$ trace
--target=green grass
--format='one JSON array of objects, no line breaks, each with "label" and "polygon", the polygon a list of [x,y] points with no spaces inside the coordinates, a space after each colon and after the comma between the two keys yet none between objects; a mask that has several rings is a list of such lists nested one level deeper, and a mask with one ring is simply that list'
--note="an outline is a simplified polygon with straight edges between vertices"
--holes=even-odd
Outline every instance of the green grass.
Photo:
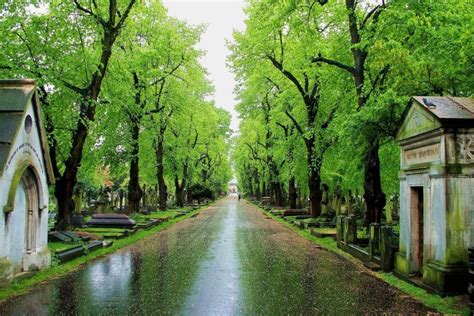
[{"label": "green grass", "polygon": [[81,242],[72,242],[68,243],[60,242],[48,242],[48,248],[53,252],[60,252],[84,244]]},{"label": "green grass", "polygon": [[[425,290],[411,284],[398,278],[391,273],[377,272],[372,272],[373,275],[391,285],[397,288],[403,292],[413,297],[428,307],[434,309],[443,314],[460,314],[469,315],[469,311],[468,307],[462,304],[462,296],[448,297],[442,297],[436,294],[430,293]],[[337,242],[331,238],[319,238],[313,235],[307,230],[302,230],[288,222],[264,210],[257,205],[251,203],[268,216],[285,226],[290,228],[299,235],[313,242],[323,248],[349,260],[357,264],[362,264],[359,260],[337,247]]]},{"label": "green grass", "polygon": [[152,228],[148,230],[142,230],[128,237],[114,241],[113,245],[107,248],[102,248],[86,255],[74,259],[63,264],[39,271],[39,272],[30,278],[12,282],[10,286],[6,288],[0,289],[0,301],[19,295],[26,293],[30,288],[34,286],[49,280],[63,276],[78,269],[81,266],[92,260],[108,254],[110,254],[122,248],[132,244],[146,237],[166,229],[176,223],[185,220],[198,213],[209,205],[203,205],[203,207],[190,212],[184,216],[172,219]]},{"label": "green grass", "polygon": [[174,218],[178,213],[185,212],[186,212],[190,210],[189,208],[181,208],[183,209],[178,209],[163,211],[159,211],[153,212],[149,214],[135,214],[131,216],[130,217],[138,223],[141,223],[149,221],[151,219],[155,219]]},{"label": "green grass", "polygon": [[314,231],[321,233],[325,233],[332,234],[337,232],[336,228],[313,228]]}]

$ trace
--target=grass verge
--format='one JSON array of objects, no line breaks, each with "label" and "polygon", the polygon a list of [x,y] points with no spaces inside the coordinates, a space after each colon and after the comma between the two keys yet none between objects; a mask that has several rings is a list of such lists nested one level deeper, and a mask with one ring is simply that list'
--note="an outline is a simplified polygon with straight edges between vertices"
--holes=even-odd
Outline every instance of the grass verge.
[{"label": "grass verge", "polygon": [[88,254],[88,255],[79,257],[60,265],[56,266],[40,271],[30,278],[14,281],[12,283],[9,287],[0,289],[0,302],[7,299],[26,293],[32,287],[49,280],[58,278],[76,270],[88,262],[92,260],[114,252],[122,248],[130,245],[146,237],[166,229],[174,224],[189,218],[216,202],[216,201],[190,212],[183,216],[172,219],[152,228],[148,230],[142,230],[128,237],[114,241],[113,245],[107,248],[100,249]]},{"label": "grass verge", "polygon": [[[436,294],[427,292],[427,291],[398,278],[391,273],[377,272],[371,271],[372,275],[395,287],[419,301],[427,307],[434,309],[443,314],[458,314],[469,315],[469,310],[462,302],[462,297],[458,296],[452,297],[442,297]],[[263,209],[257,205],[247,202],[253,205],[267,216],[296,232],[299,235],[313,242],[319,246],[357,264],[361,264],[361,261],[351,256],[351,255],[337,247],[337,242],[331,238],[321,238],[314,236],[307,230],[303,230]]]}]

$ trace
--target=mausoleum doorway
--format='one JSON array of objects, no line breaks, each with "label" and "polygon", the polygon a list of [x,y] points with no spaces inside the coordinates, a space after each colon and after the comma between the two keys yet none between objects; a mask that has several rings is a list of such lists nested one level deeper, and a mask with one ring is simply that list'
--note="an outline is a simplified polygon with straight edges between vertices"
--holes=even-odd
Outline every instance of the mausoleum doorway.
[{"label": "mausoleum doorway", "polygon": [[411,187],[411,216],[412,222],[413,258],[416,268],[416,273],[421,275],[422,271],[423,263],[423,250],[424,231],[423,227],[424,223],[424,211],[423,202],[424,198],[423,187]]},{"label": "mausoleum doorway", "polygon": [[36,177],[31,168],[28,168],[24,174],[22,178],[22,185],[24,189],[26,204],[26,232],[25,236],[26,240],[25,243],[26,253],[30,254],[35,251],[36,247],[37,233],[37,227],[39,224],[38,220],[41,214],[40,215],[38,196],[38,183]]},{"label": "mausoleum doorway", "polygon": [[[32,167],[28,167],[23,174],[15,192],[15,209],[9,214],[11,225],[9,225],[12,230],[13,235],[17,237],[11,242],[12,254],[18,254],[12,256],[12,260],[21,266],[21,271],[28,271],[28,262],[22,254],[28,256],[35,253],[37,249],[38,234],[40,230],[39,226],[41,222],[40,198],[40,186],[39,181]],[[14,225],[17,223],[25,223],[22,225]]]}]

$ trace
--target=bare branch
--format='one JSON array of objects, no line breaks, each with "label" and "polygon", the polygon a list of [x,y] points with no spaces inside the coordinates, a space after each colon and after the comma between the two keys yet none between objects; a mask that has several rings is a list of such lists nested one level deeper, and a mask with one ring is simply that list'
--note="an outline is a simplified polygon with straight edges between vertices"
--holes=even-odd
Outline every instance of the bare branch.
[{"label": "bare branch", "polygon": [[335,66],[339,68],[349,72],[352,74],[354,74],[355,70],[355,68],[347,65],[343,63],[333,60],[324,57],[320,54],[318,54],[318,57],[314,57],[310,60],[314,63],[318,63],[321,62],[330,65]]},{"label": "bare branch", "polygon": [[307,74],[306,73],[306,72],[303,73],[304,79],[304,89],[305,91],[309,91],[309,79]]},{"label": "bare branch", "polygon": [[326,129],[333,120],[335,116],[338,106],[334,106],[328,116],[327,120],[321,125],[321,129]]},{"label": "bare branch", "polygon": [[285,110],[285,113],[289,118],[290,119],[297,130],[303,138],[303,139],[307,140],[307,137],[305,135],[303,130],[297,121],[291,114],[288,110]]},{"label": "bare branch", "polygon": [[384,1],[382,5],[378,5],[376,6],[365,16],[360,25],[360,29],[364,29],[370,19],[372,19],[372,21],[376,23],[378,20],[378,18],[383,11],[386,7],[386,5]]},{"label": "bare branch", "polygon": [[[384,83],[391,66],[387,65],[378,72],[376,77],[372,84],[371,90],[364,96],[364,100],[365,102],[369,99],[371,95],[377,88],[379,86],[383,85],[383,83]],[[360,108],[361,107],[357,108],[360,109]]]},{"label": "bare branch", "polygon": [[275,123],[282,128],[284,132],[285,136],[285,138],[288,138],[288,127],[278,122]]},{"label": "bare branch", "polygon": [[294,84],[300,93],[303,97],[306,97],[306,92],[296,77],[290,72],[284,69],[283,64],[279,62],[273,57],[269,55],[267,55],[267,57],[278,70]]},{"label": "bare branch", "polygon": [[75,85],[70,83],[63,79],[60,79],[64,86],[77,93],[81,95],[82,96],[86,96],[88,90],[85,88],[81,88]]},{"label": "bare branch", "polygon": [[264,78],[269,82],[275,87],[276,87],[278,91],[282,91],[281,90],[278,84],[271,79],[272,78],[266,77]]},{"label": "bare branch", "polygon": [[106,22],[103,18],[98,15],[91,10],[81,5],[78,0],[73,0],[74,3],[77,9],[91,16],[95,19],[104,27],[106,27],[107,23]]}]

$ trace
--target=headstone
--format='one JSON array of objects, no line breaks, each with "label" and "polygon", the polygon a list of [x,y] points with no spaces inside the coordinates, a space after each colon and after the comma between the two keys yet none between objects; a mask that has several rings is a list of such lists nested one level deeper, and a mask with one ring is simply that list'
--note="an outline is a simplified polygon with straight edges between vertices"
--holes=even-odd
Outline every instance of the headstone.
[{"label": "headstone", "polygon": [[347,217],[348,213],[347,208],[347,204],[346,197],[344,196],[342,196],[340,202],[340,211],[342,215],[346,215]]},{"label": "headstone", "polygon": [[400,206],[399,200],[399,196],[397,192],[392,198],[392,218],[397,219],[398,221],[399,217],[399,204]]},{"label": "headstone", "polygon": [[72,216],[72,225],[75,227],[83,227],[85,225],[84,216],[82,215],[76,214]]},{"label": "headstone", "polygon": [[108,191],[105,187],[100,189],[100,193],[99,198],[96,203],[97,205],[96,209],[98,213],[106,213],[110,211],[109,204],[110,203],[109,198]]},{"label": "headstone", "polygon": [[142,207],[145,211],[147,208],[147,193],[146,184],[144,184],[143,187],[142,192],[143,190],[142,203]]},{"label": "headstone", "polygon": [[328,207],[329,201],[329,188],[327,184],[323,183],[322,186],[323,193],[322,194],[321,209],[321,213],[324,217],[325,216],[329,213]]},{"label": "headstone", "polygon": [[390,203],[387,203],[385,207],[386,221],[387,225],[392,225],[392,206],[393,204],[389,202]]},{"label": "headstone", "polygon": [[124,191],[121,187],[118,192],[119,200],[119,211],[122,212],[123,212],[124,208]]},{"label": "headstone", "polygon": [[128,217],[127,215],[123,214],[118,214],[110,213],[108,214],[97,214],[93,215],[92,219],[86,223],[89,226],[99,227],[122,228],[131,228],[135,226],[136,222]]},{"label": "headstone", "polygon": [[379,253],[379,242],[380,228],[380,224],[376,223],[371,223],[369,226],[369,256],[371,261],[375,255]]},{"label": "headstone", "polygon": [[357,225],[356,218],[354,215],[350,215],[348,216],[347,217],[347,242],[352,244],[356,244],[357,242]]},{"label": "headstone", "polygon": [[81,212],[82,204],[82,194],[79,188],[75,188],[73,197],[74,205],[74,213],[78,214]]},{"label": "headstone", "polygon": [[354,214],[354,198],[352,194],[351,190],[348,190],[346,201],[347,214],[350,215]]},{"label": "headstone", "polygon": [[392,239],[392,231],[391,227],[385,225],[380,227],[380,243],[381,265],[383,272],[389,272],[393,270],[394,264],[394,249]]},{"label": "headstone", "polygon": [[341,215],[342,196],[342,190],[340,186],[341,185],[337,185],[334,195],[335,199],[334,202],[334,206],[336,214],[336,216]]},{"label": "headstone", "polygon": [[344,249],[345,247],[344,233],[345,227],[345,216],[341,215],[336,217],[336,227],[337,235],[336,240],[337,238],[337,243],[338,247]]}]

